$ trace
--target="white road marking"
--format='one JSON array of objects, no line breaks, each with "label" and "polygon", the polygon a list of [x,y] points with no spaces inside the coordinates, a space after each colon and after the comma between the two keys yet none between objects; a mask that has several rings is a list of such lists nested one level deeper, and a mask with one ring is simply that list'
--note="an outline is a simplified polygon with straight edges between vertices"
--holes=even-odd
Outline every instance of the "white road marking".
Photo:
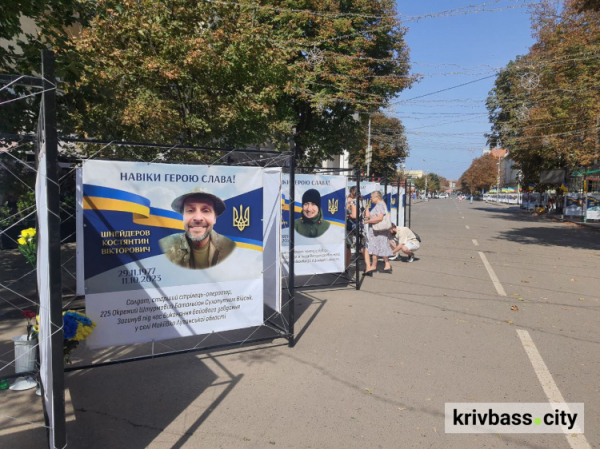
[{"label": "white road marking", "polygon": [[472,241],[475,246],[479,246],[479,245],[476,239],[472,239]]},{"label": "white road marking", "polygon": [[[550,403],[566,403],[553,378],[529,334],[528,331],[518,329],[517,333],[527,354],[540,383]],[[572,449],[592,449],[583,433],[579,434],[567,433],[568,429],[565,429],[565,436]]]},{"label": "white road marking", "polygon": [[467,225],[466,224],[466,229],[470,229],[471,228]]},{"label": "white road marking", "polygon": [[484,253],[480,252],[478,252],[491,279],[497,291],[500,296],[508,296],[500,283],[500,282],[488,261]]}]

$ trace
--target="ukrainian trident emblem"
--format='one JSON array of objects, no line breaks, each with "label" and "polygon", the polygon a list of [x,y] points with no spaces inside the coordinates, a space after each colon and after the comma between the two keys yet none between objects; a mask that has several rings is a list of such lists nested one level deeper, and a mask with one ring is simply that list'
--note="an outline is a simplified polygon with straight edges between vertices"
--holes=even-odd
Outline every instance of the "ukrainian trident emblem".
[{"label": "ukrainian trident emblem", "polygon": [[234,206],[233,211],[233,226],[237,228],[239,231],[243,231],[246,227],[250,225],[250,209],[249,205],[245,210],[241,204],[239,210],[239,212]]},{"label": "ukrainian trident emblem", "polygon": [[392,197],[391,202],[392,205],[395,205],[396,203],[396,198],[394,197]]},{"label": "ukrainian trident emblem", "polygon": [[333,216],[338,210],[339,200],[333,199],[329,199],[328,204],[328,210]]}]

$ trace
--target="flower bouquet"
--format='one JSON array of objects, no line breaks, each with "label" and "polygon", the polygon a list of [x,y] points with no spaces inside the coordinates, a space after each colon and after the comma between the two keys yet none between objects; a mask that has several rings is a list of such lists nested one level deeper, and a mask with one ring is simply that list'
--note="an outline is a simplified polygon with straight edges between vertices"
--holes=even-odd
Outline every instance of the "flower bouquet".
[{"label": "flower bouquet", "polygon": [[31,320],[36,318],[36,313],[30,310],[24,310],[23,309],[22,314],[27,320],[27,340],[31,340],[33,337],[33,329],[34,325],[31,322]]},{"label": "flower bouquet", "polygon": [[18,248],[23,255],[32,266],[36,266],[37,249],[36,242],[36,228],[29,228],[21,231],[19,238],[17,240]]},{"label": "flower bouquet", "polygon": [[[70,357],[72,352],[78,347],[79,343],[87,338],[93,331],[96,325],[92,320],[82,313],[71,310],[63,312],[63,335],[64,341],[63,346],[64,362],[71,363]],[[33,329],[36,335],[39,334],[39,325],[38,323]],[[39,324],[39,317],[39,316],[37,318]]]}]

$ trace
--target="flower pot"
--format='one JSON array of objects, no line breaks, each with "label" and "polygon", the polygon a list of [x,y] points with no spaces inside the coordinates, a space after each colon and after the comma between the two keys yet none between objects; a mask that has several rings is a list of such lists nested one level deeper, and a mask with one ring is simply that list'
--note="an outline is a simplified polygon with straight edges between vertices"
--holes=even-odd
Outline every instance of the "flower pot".
[{"label": "flower pot", "polygon": [[36,352],[35,348],[37,344],[37,340],[27,340],[27,335],[21,335],[13,338],[15,358],[15,373],[30,372],[35,370]]}]

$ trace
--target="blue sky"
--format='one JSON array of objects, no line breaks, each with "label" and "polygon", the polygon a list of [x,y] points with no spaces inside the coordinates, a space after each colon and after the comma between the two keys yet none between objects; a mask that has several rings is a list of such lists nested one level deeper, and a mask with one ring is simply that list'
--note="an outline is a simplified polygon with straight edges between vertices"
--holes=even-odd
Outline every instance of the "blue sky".
[{"label": "blue sky", "polygon": [[[485,106],[485,100],[495,81],[494,69],[503,67],[517,56],[527,53],[533,41],[527,7],[507,8],[524,5],[522,0],[488,0],[488,9],[504,9],[496,12],[480,12],[450,17],[436,17],[407,22],[408,31],[406,41],[410,49],[410,57],[413,72],[424,75],[423,79],[412,88],[401,93],[387,113],[400,118],[406,128],[410,149],[410,155],[406,162],[406,169],[427,169],[449,179],[458,179],[470,164],[472,159],[480,156],[486,145],[484,134],[490,129]],[[466,7],[470,4],[480,5],[486,0],[423,0],[417,1],[397,0],[397,10],[399,14],[412,16],[434,13]],[[409,99],[480,79],[485,77],[490,78],[444,92],[407,102]],[[473,11],[479,8],[468,8]]]}]

